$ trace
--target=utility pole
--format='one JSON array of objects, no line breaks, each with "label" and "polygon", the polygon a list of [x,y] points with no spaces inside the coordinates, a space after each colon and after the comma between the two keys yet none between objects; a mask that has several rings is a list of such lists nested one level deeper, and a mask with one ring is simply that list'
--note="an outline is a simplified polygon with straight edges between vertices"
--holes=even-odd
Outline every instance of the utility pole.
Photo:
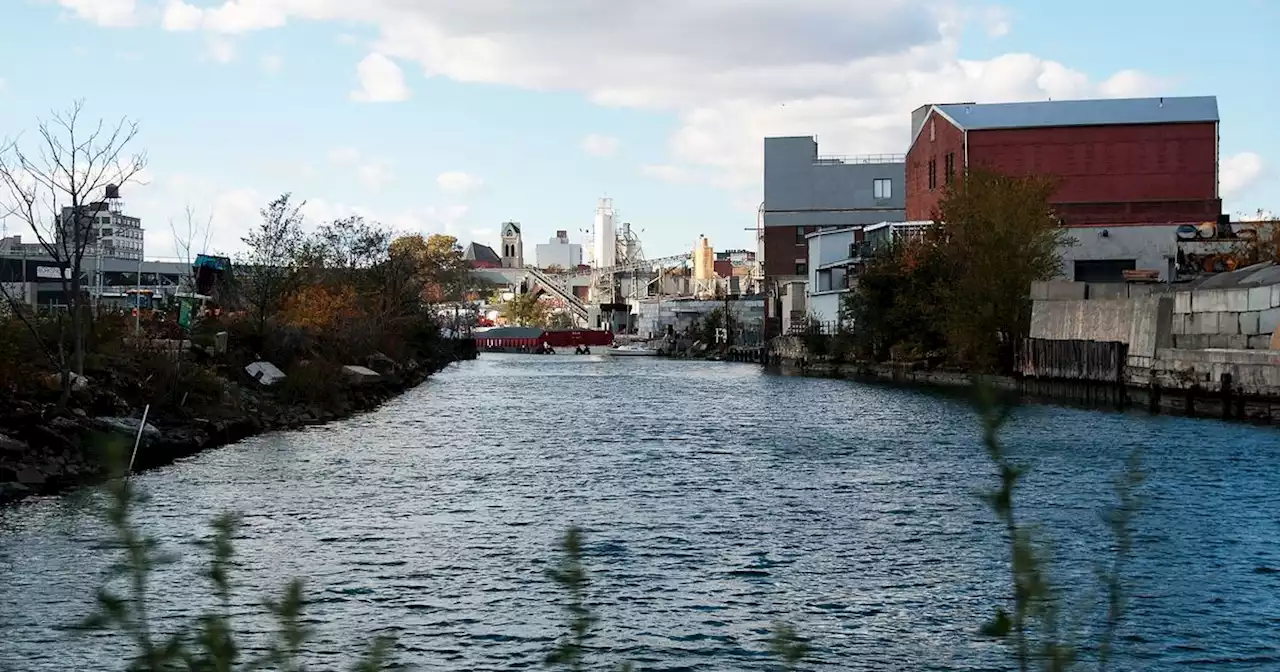
[{"label": "utility pole", "polygon": [[138,338],[140,334],[141,294],[141,280],[142,266],[143,262],[141,253],[139,253],[137,265],[137,271],[135,279],[134,313],[135,321],[135,338]]}]

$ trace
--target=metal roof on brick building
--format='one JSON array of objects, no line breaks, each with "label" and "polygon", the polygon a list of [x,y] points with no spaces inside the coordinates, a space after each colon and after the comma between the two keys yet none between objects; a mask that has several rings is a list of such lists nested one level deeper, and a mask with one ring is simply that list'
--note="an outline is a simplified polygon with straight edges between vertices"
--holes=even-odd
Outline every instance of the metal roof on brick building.
[{"label": "metal roof on brick building", "polygon": [[952,120],[960,127],[967,130],[1114,125],[1214,122],[1220,121],[1216,96],[1194,97],[1180,97],[1074,100],[983,104],[963,103],[934,105],[933,107]]}]

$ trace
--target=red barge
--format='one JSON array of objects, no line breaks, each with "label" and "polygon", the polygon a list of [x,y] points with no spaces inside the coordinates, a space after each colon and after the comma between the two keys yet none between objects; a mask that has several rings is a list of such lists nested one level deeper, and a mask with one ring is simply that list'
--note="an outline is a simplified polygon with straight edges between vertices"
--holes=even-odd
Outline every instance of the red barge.
[{"label": "red barge", "polygon": [[495,352],[534,353],[543,352],[547,349],[570,349],[611,346],[615,337],[611,331],[578,329],[558,330],[545,330],[533,327],[497,327],[473,332],[480,351]]}]

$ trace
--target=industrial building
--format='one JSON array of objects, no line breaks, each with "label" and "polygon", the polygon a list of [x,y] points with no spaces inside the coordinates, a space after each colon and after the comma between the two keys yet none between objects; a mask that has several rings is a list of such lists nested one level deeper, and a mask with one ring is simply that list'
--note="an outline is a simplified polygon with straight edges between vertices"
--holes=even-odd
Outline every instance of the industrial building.
[{"label": "industrial building", "polygon": [[1179,226],[1220,219],[1221,201],[1218,189],[1218,108],[1215,96],[1055,101],[989,104],[965,103],[925,105],[912,112],[912,133],[906,161],[906,219],[931,220],[949,182],[960,178],[968,167],[984,166],[1009,175],[1045,175],[1060,181],[1051,203],[1056,214],[1078,243],[1064,252],[1067,279],[1097,282],[1118,281],[1125,270],[1158,270],[1162,279],[1172,278],[1176,246],[1175,232]]},{"label": "industrial building", "polygon": [[558,230],[555,237],[551,238],[548,243],[535,245],[535,258],[537,266],[542,269],[557,267],[561,269],[573,269],[583,265],[583,250],[581,245],[570,242],[567,230]]},{"label": "industrial building", "polygon": [[[158,301],[170,301],[192,274],[191,264],[179,262],[153,261],[115,257],[86,255],[82,261],[81,286],[92,300],[109,300],[140,292]],[[39,247],[24,243],[19,235],[0,239],[0,282],[8,296],[21,303],[49,308],[65,307],[67,303],[62,280],[63,276],[69,277],[70,271]]]},{"label": "industrial building", "polygon": [[[55,244],[61,249],[72,249],[76,243],[84,244],[84,256],[114,259],[142,260],[144,253],[144,232],[140,219],[125,214],[119,186],[109,185],[105,188],[103,200],[81,205],[78,209],[66,205],[61,209]],[[80,236],[76,236],[77,229],[84,231]]]},{"label": "industrial building", "polygon": [[823,156],[818,153],[818,143],[813,136],[773,137],[764,139],[764,200],[760,210],[758,232],[764,287],[771,299],[766,302],[769,330],[779,334],[805,315],[804,285],[808,277],[808,234],[823,229],[865,225],[905,219],[906,179],[905,157],[901,155]]}]

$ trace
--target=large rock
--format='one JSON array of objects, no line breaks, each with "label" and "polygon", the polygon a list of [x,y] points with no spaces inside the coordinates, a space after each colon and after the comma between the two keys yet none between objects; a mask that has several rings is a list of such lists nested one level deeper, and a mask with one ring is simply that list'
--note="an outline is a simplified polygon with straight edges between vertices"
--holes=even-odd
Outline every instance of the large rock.
[{"label": "large rock", "polygon": [[17,482],[26,486],[36,486],[43,485],[47,479],[45,475],[33,467],[24,467],[17,472]]},{"label": "large rock", "polygon": [[[105,429],[132,437],[137,435],[140,422],[140,418],[114,417],[99,417],[94,420]],[[142,433],[144,438],[153,439],[160,436],[160,431],[148,422],[143,428]]]},{"label": "large rock", "polygon": [[381,379],[381,375],[375,371],[365,367],[356,365],[347,365],[343,367],[343,375],[351,382],[355,384],[365,384],[377,382]]},{"label": "large rock", "polygon": [[28,450],[27,444],[0,433],[0,453],[8,453],[21,454]]},{"label": "large rock", "polygon": [[394,360],[388,356],[380,352],[376,352],[365,359],[369,368],[374,370],[381,374],[391,374],[398,370],[399,364]]}]

